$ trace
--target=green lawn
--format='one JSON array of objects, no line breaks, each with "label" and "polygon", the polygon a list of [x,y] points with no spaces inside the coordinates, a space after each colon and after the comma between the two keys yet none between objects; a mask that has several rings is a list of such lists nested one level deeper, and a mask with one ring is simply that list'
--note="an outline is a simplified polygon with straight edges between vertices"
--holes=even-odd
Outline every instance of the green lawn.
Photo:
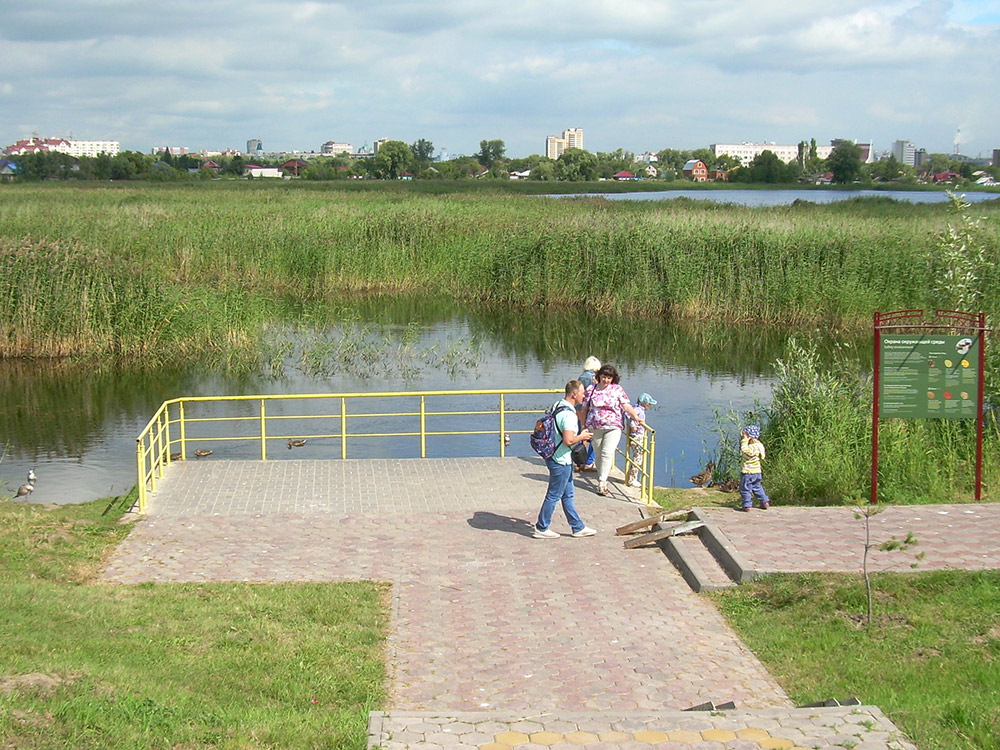
[{"label": "green lawn", "polygon": [[974,572],[947,571],[904,574],[881,574],[875,577],[875,608],[872,628],[865,630],[860,616],[867,610],[862,576],[820,574],[774,575],[712,596],[741,637],[798,704],[852,697],[878,706],[923,750],[994,750],[1000,747],[1000,571]]},{"label": "green lawn", "polygon": [[128,586],[100,584],[93,577],[113,545],[127,534],[129,527],[119,524],[123,502],[105,500],[53,508],[0,502],[0,746],[23,748],[197,748],[364,748],[368,710],[379,708],[384,698],[384,645],[388,614],[388,586],[370,583],[316,584],[148,584]]}]

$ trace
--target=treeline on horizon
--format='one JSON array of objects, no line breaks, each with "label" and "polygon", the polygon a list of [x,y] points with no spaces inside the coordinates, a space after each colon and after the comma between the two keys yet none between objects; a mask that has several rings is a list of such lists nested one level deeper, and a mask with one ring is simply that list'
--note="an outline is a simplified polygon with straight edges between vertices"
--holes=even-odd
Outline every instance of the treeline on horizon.
[{"label": "treeline on horizon", "polygon": [[[817,157],[815,143],[800,143],[800,157],[786,164],[771,151],[765,151],[744,168],[734,156],[715,156],[710,149],[681,150],[661,149],[654,164],[637,160],[635,154],[621,149],[609,153],[570,149],[555,160],[536,154],[521,158],[508,158],[503,140],[483,140],[478,153],[435,162],[433,144],[423,139],[410,144],[399,141],[386,141],[372,158],[355,158],[344,155],[313,157],[305,164],[287,168],[287,177],[316,181],[415,179],[423,181],[469,180],[504,181],[528,172],[524,180],[543,183],[608,181],[624,171],[645,182],[662,183],[686,181],[682,166],[691,159],[701,160],[709,170],[725,173],[724,181],[739,184],[813,184],[819,177],[840,184],[876,184],[915,185],[928,182],[933,174],[950,173],[953,184],[969,184],[979,169],[1000,180],[1000,166],[976,167],[943,154],[931,154],[928,164],[916,169],[891,158],[869,164],[863,163],[860,146],[847,142],[840,143],[826,160]],[[154,155],[132,151],[77,158],[58,152],[42,151],[7,157],[15,166],[13,179],[21,181],[56,180],[170,182],[180,180],[245,179],[247,165],[281,167],[289,160],[260,157],[173,155],[166,151]]]},{"label": "treeline on horizon", "polygon": [[435,195],[307,189],[299,183],[241,183],[93,188],[54,185],[25,185],[0,188],[0,357],[84,355],[224,361],[236,351],[252,351],[275,312],[275,299],[335,302],[346,295],[405,292],[452,297],[474,308],[520,309],[529,317],[543,310],[597,311],[622,317],[651,316],[796,328],[811,326],[856,327],[869,324],[873,311],[916,308],[984,309],[992,318],[1000,309],[994,290],[1000,282],[1000,202],[972,207],[901,203],[886,199],[850,200],[827,205],[806,203],[764,209],[691,201],[611,201],[601,198],[549,198],[493,193]]}]

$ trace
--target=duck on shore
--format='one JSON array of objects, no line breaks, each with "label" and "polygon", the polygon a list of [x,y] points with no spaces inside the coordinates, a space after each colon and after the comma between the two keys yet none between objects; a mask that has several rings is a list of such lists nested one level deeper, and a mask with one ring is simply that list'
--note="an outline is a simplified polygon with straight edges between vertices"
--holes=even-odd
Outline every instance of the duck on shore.
[{"label": "duck on shore", "polygon": [[705,470],[697,474],[690,477],[689,481],[693,484],[700,487],[704,487],[711,483],[715,467],[712,461],[707,462]]}]

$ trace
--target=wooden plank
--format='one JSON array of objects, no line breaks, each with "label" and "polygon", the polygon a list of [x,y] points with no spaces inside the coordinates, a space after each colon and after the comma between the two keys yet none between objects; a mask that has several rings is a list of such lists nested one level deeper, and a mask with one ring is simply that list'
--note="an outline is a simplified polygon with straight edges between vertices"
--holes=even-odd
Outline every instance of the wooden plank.
[{"label": "wooden plank", "polygon": [[672,535],[671,530],[661,530],[639,536],[630,538],[624,542],[624,549],[630,549],[645,545],[668,537]]},{"label": "wooden plank", "polygon": [[624,544],[625,549],[629,549],[641,546],[669,537],[688,532],[704,526],[704,523],[700,521],[689,521],[669,528],[649,533],[627,540]]},{"label": "wooden plank", "polygon": [[615,530],[617,535],[623,535],[649,527],[661,521],[673,519],[688,515],[691,509],[685,509],[669,512],[665,508],[654,512],[651,516],[627,524]]}]

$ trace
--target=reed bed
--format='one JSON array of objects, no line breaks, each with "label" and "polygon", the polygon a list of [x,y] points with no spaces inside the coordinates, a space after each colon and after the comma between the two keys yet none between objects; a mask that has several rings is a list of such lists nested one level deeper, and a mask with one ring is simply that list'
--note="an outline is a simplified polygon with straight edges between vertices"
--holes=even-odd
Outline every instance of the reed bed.
[{"label": "reed bed", "polygon": [[[385,191],[333,191],[295,185],[201,184],[178,186],[87,187],[13,184],[0,189],[0,356],[110,355],[216,357],[235,349],[253,349],[276,296],[312,301],[335,300],[348,292],[409,291],[449,295],[483,307],[566,308],[635,316],[666,315],[681,319],[796,325],[855,325],[868,322],[874,310],[949,306],[934,281],[942,269],[934,262],[950,218],[946,205],[906,205],[884,200],[755,209],[684,200],[662,202],[562,199],[492,193],[433,195]],[[984,253],[978,281],[984,291],[999,283],[1000,205],[991,202],[972,209],[986,218],[979,232]],[[1000,303],[984,293],[981,299],[989,314]]]}]

